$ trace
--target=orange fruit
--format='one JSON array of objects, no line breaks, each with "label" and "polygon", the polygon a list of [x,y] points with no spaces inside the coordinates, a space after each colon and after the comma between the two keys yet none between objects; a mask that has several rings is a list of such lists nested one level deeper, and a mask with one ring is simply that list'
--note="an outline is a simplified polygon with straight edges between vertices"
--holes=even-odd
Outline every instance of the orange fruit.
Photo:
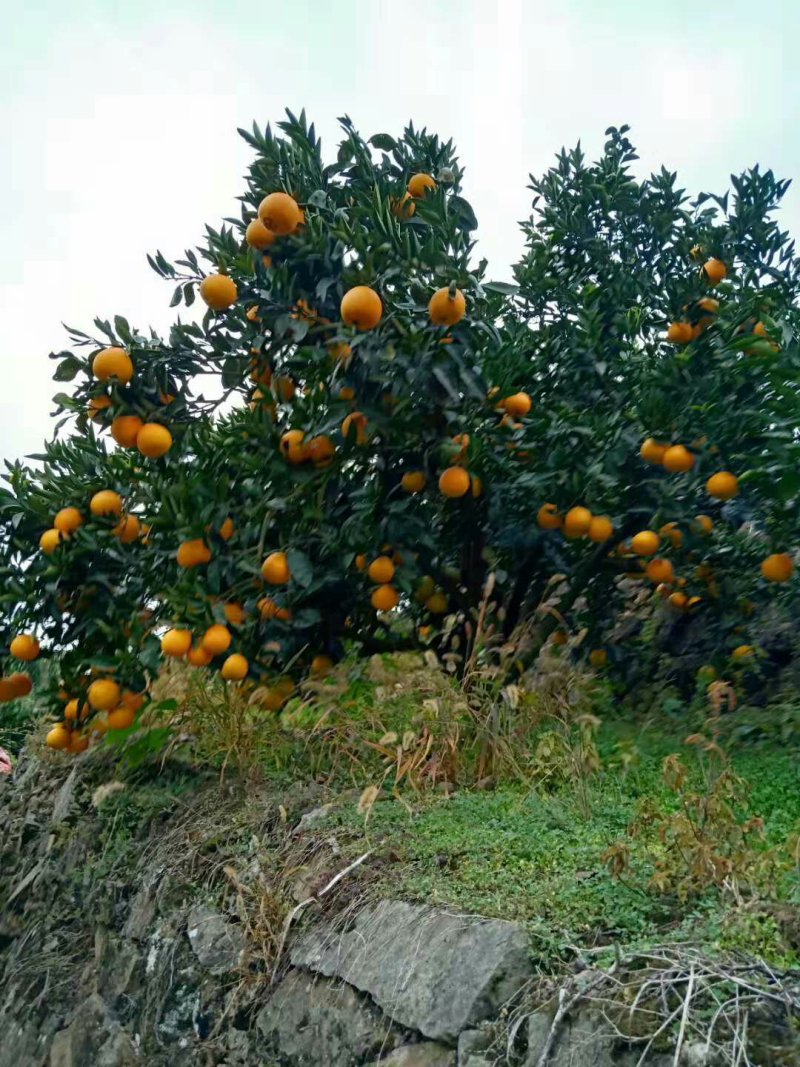
[{"label": "orange fruit", "polygon": [[260,699],[260,706],[266,710],[275,712],[280,711],[287,699],[280,691],[275,688],[267,688],[262,691]]},{"label": "orange fruit", "polygon": [[227,627],[221,624],[214,624],[207,629],[201,640],[202,648],[213,656],[215,656],[227,651],[232,641],[232,637]]},{"label": "orange fruit", "polygon": [[187,661],[191,666],[198,667],[207,666],[211,661],[213,657],[202,645],[196,644],[190,648],[186,656]]},{"label": "orange fruit", "polygon": [[696,595],[689,597],[686,607],[690,610],[698,604],[702,602],[702,598]]},{"label": "orange fruit", "polygon": [[179,546],[176,555],[176,560],[179,566],[186,569],[206,564],[211,561],[211,551],[202,538],[197,538],[184,541]]},{"label": "orange fruit", "polygon": [[649,561],[645,569],[645,573],[648,579],[655,584],[664,583],[671,583],[674,579],[674,569],[672,564],[669,560],[662,558],[654,558]]},{"label": "orange fruit", "polygon": [[413,494],[421,492],[424,488],[426,483],[426,474],[422,471],[410,471],[403,474],[401,480],[401,487],[406,493]]},{"label": "orange fruit", "polygon": [[343,401],[351,401],[355,399],[355,391],[350,386],[342,386],[338,394],[338,398]]},{"label": "orange fruit", "polygon": [[697,301],[697,307],[712,315],[718,313],[720,304],[718,300],[710,297],[705,297]]},{"label": "orange fruit", "polygon": [[366,556],[363,552],[355,556],[354,563],[355,568],[359,571],[363,572],[366,567]]},{"label": "orange fruit", "polygon": [[726,471],[722,471],[711,476],[706,483],[706,491],[713,497],[720,500],[728,500],[734,497],[738,494],[738,478],[731,473]]},{"label": "orange fruit", "polygon": [[456,453],[452,455],[449,461],[452,464],[457,464],[462,462],[466,455],[470,442],[470,437],[468,433],[461,433],[453,436],[451,441],[460,449]]},{"label": "orange fruit", "polygon": [[198,290],[201,298],[211,310],[222,311],[228,308],[236,301],[238,294],[237,286],[231,278],[225,275],[217,273],[209,275],[203,279]]},{"label": "orange fruit", "polygon": [[70,741],[70,731],[66,729],[63,725],[59,723],[52,727],[48,732],[45,738],[45,744],[49,747],[56,750],[64,750],[68,748]]},{"label": "orange fruit", "polygon": [[792,557],[787,553],[770,554],[761,562],[761,572],[764,578],[768,581],[781,583],[789,580],[793,572],[794,567]]},{"label": "orange fruit", "polygon": [[340,306],[340,314],[344,323],[354,326],[359,331],[369,330],[377,326],[381,319],[383,310],[381,299],[377,292],[368,286],[361,285],[350,289],[343,297]]},{"label": "orange fruit", "polygon": [[40,652],[40,646],[38,641],[30,634],[22,634],[13,638],[10,643],[9,650],[11,656],[22,661],[29,662],[35,660],[38,656]]},{"label": "orange fruit", "polygon": [[346,367],[349,363],[352,356],[352,348],[348,342],[333,342],[327,346],[327,350],[332,358]]},{"label": "orange fruit", "polygon": [[278,610],[278,606],[271,598],[263,597],[258,600],[256,606],[262,620],[266,621],[277,616]]},{"label": "orange fruit", "polygon": [[433,177],[426,173],[415,173],[409,180],[407,186],[408,193],[414,198],[420,198],[426,195],[427,191],[436,189],[436,183]]},{"label": "orange fruit", "polygon": [[180,658],[185,657],[191,648],[192,640],[192,636],[190,631],[178,628],[174,628],[165,632],[162,636],[160,642],[161,651],[166,656]]},{"label": "orange fruit", "polygon": [[476,475],[471,475],[471,494],[473,498],[479,498],[483,492],[483,484],[481,478]]},{"label": "orange fruit", "polygon": [[123,384],[127,384],[132,379],[134,371],[133,364],[128,354],[124,349],[117,347],[111,347],[102,350],[95,356],[92,362],[92,373],[97,380],[104,381],[114,379]]},{"label": "orange fruit", "polygon": [[245,622],[246,614],[241,604],[234,602],[230,602],[223,605],[223,612],[227,622],[231,625],[236,626],[240,626]]},{"label": "orange fruit", "polygon": [[248,245],[255,250],[262,251],[273,244],[276,238],[275,234],[264,225],[260,218],[256,218],[248,223],[245,233],[245,240]]},{"label": "orange fruit", "polygon": [[53,528],[45,531],[41,536],[39,542],[39,547],[42,552],[47,555],[51,555],[61,542],[62,535],[58,529]]},{"label": "orange fruit", "polygon": [[668,598],[671,606],[677,609],[682,610],[687,607],[688,599],[684,593],[680,592],[673,592]]},{"label": "orange fruit", "polygon": [[662,464],[668,446],[657,442],[651,437],[647,437],[640,447],[640,455],[642,459],[651,464],[658,465]]},{"label": "orange fruit", "polygon": [[248,321],[253,322],[259,322],[260,318],[258,312],[258,305],[252,305],[247,309],[246,313],[246,317]]},{"label": "orange fruit", "polygon": [[649,530],[644,530],[633,536],[631,540],[631,546],[634,552],[640,556],[653,556],[659,547],[659,535],[653,531]]},{"label": "orange fruit", "polygon": [[368,567],[367,573],[370,580],[378,584],[383,584],[391,582],[395,572],[395,567],[393,562],[388,556],[382,555],[373,560]]},{"label": "orange fruit", "polygon": [[81,732],[73,730],[70,735],[69,741],[67,749],[71,754],[78,754],[86,750],[89,745],[89,738]]},{"label": "orange fruit", "polygon": [[219,529],[218,534],[221,539],[226,542],[231,538],[234,532],[234,524],[232,518],[229,516],[224,520]]},{"label": "orange fruit", "polygon": [[280,585],[287,583],[291,576],[286,555],[283,551],[276,551],[267,556],[262,564],[261,571],[262,576],[269,584]]},{"label": "orange fruit", "polygon": [[242,655],[238,653],[234,653],[226,658],[220,670],[221,677],[226,680],[239,681],[243,680],[247,675],[249,667],[248,660]]},{"label": "orange fruit", "polygon": [[290,463],[295,465],[300,464],[305,461],[306,456],[305,447],[303,444],[304,435],[303,431],[297,430],[289,430],[281,436],[279,444],[279,449],[284,458]]},{"label": "orange fruit", "polygon": [[134,515],[126,515],[120,519],[119,523],[113,528],[113,534],[124,544],[130,544],[137,540],[140,534],[140,520]]},{"label": "orange fruit", "polygon": [[713,521],[708,515],[700,514],[695,516],[694,523],[697,530],[703,535],[708,535],[712,532],[713,526]]},{"label": "orange fruit", "polygon": [[666,341],[678,344],[685,344],[692,340],[693,334],[692,326],[687,322],[672,322],[669,327],[666,334]]},{"label": "orange fruit", "polygon": [[120,696],[120,687],[114,680],[102,678],[90,683],[87,693],[88,702],[95,711],[107,711],[119,704]]},{"label": "orange fruit", "polygon": [[587,532],[587,536],[590,541],[597,543],[602,543],[608,540],[613,534],[613,525],[608,516],[592,516]]},{"label": "orange fruit", "polygon": [[672,521],[665,524],[660,527],[658,532],[660,537],[665,538],[669,540],[673,548],[680,548],[683,543],[683,537],[682,533],[678,528],[676,522]]},{"label": "orange fruit", "polygon": [[447,599],[443,593],[438,591],[433,593],[425,600],[424,605],[431,614],[443,614],[447,609],[448,604]]},{"label": "orange fruit", "polygon": [[310,674],[317,676],[322,676],[329,672],[334,666],[333,661],[328,655],[322,654],[318,654],[313,657],[310,666]]},{"label": "orange fruit", "polygon": [[333,461],[335,451],[335,447],[331,438],[326,435],[319,435],[310,439],[306,447],[306,458],[313,463],[316,468],[321,468],[329,466]]},{"label": "orange fruit", "polygon": [[466,303],[463,293],[457,288],[451,295],[450,287],[443,287],[436,291],[430,299],[428,307],[430,321],[433,325],[448,327],[455,325],[465,317]]},{"label": "orange fruit", "polygon": [[555,530],[560,528],[563,520],[557,509],[556,505],[552,503],[545,503],[539,509],[537,513],[537,522],[540,528],[547,530]]},{"label": "orange fruit", "polygon": [[528,414],[532,405],[531,397],[526,392],[522,391],[510,396],[501,401],[501,405],[509,416],[516,418],[521,418]]},{"label": "orange fruit", "polygon": [[588,531],[591,523],[592,516],[588,508],[580,506],[572,507],[566,514],[563,523],[563,529],[566,536],[573,538],[584,536]]},{"label": "orange fruit", "polygon": [[302,221],[302,213],[295,199],[285,192],[278,191],[268,194],[260,203],[258,209],[258,217],[263,226],[274,235],[283,236],[293,233]]},{"label": "orange fruit", "polygon": [[5,681],[10,695],[10,699],[17,699],[26,696],[32,691],[33,685],[31,678],[27,673],[21,672],[13,672]]},{"label": "orange fruit", "polygon": [[744,644],[739,646],[737,646],[732,652],[730,657],[734,660],[740,660],[752,657],[754,650],[753,646]]},{"label": "orange fruit", "polygon": [[158,458],[166,454],[172,446],[173,440],[170,431],[165,427],[157,423],[145,423],[140,430],[136,439],[136,445],[140,453],[148,458]]},{"label": "orange fruit", "polygon": [[341,433],[346,440],[350,433],[351,427],[355,427],[355,442],[360,445],[365,443],[366,439],[366,428],[368,421],[367,417],[361,412],[355,411],[345,417],[341,425]]},{"label": "orange fruit", "polygon": [[607,652],[603,649],[593,649],[589,655],[589,661],[592,667],[598,668],[606,665],[607,661]]},{"label": "orange fruit", "polygon": [[88,704],[82,703],[76,698],[67,702],[63,711],[63,718],[68,721],[77,721],[79,716],[82,722],[87,718],[89,711]]},{"label": "orange fruit", "polygon": [[288,377],[283,376],[275,378],[273,385],[273,391],[281,402],[288,403],[294,398],[296,391],[296,387],[294,381]]},{"label": "orange fruit", "polygon": [[393,610],[399,602],[399,595],[396,589],[392,585],[384,584],[379,586],[372,592],[370,600],[373,608],[379,611],[387,612]]},{"label": "orange fruit", "polygon": [[101,411],[108,409],[111,405],[111,399],[107,396],[102,395],[90,398],[88,405],[87,412],[89,416],[92,420],[96,420]]},{"label": "orange fruit", "polygon": [[135,448],[137,435],[144,424],[142,419],[136,415],[120,415],[113,419],[110,428],[110,432],[112,437],[119,446],[126,448]]},{"label": "orange fruit", "polygon": [[400,199],[391,198],[392,207],[391,209],[394,216],[400,218],[410,218],[415,212],[415,206],[412,195],[407,190]]},{"label": "orange fruit", "polygon": [[120,495],[114,491],[110,490],[101,490],[93,495],[90,501],[90,511],[93,516],[99,517],[112,515],[119,516],[122,510],[122,501]]},{"label": "orange fruit", "polygon": [[667,448],[664,454],[663,461],[663,465],[666,470],[672,473],[687,472],[692,469],[695,461],[694,455],[682,445],[678,444]]},{"label": "orange fruit", "polygon": [[714,258],[709,258],[705,263],[702,269],[705,279],[712,285],[716,285],[726,277],[727,269],[724,263],[718,259]]},{"label": "orange fruit", "polygon": [[465,495],[470,489],[470,477],[468,473],[463,467],[453,466],[447,469],[440,475],[438,484],[440,492],[447,498],[459,498]]},{"label": "orange fruit", "polygon": [[123,705],[121,705],[108,712],[107,719],[107,725],[108,729],[117,730],[122,730],[130,728],[133,724],[135,717],[135,712],[133,708]]},{"label": "orange fruit", "polygon": [[562,630],[558,630],[553,632],[550,638],[551,645],[562,646],[566,644],[568,639],[566,633]]},{"label": "orange fruit", "polygon": [[135,693],[130,690],[124,690],[121,695],[120,702],[120,706],[132,709],[135,713],[144,705],[145,699],[145,692]]}]

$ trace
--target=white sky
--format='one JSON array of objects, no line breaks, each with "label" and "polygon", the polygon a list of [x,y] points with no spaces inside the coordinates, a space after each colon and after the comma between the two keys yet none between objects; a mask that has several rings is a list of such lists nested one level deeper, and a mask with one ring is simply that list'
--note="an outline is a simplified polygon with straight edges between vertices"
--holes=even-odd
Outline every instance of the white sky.
[{"label": "white sky", "polygon": [[[86,329],[95,315],[122,314],[139,327],[168,325],[171,288],[150,271],[144,255],[160,247],[170,259],[201,238],[204,226],[232,213],[250,155],[235,128],[282,118],[284,107],[307,110],[333,159],[339,114],[349,113],[362,133],[400,133],[408,119],[455,140],[467,171],[464,189],[479,219],[479,253],[489,258],[492,277],[506,278],[522,247],[517,221],[528,214],[527,174],[542,172],[560,147],[581,140],[594,157],[608,125],[629,122],[646,171],[666,163],[692,193],[706,187],[722,192],[729,174],[759,161],[782,177],[794,177],[800,167],[800,81],[795,70],[800,41],[800,6],[792,0],[646,0],[434,0],[405,4],[392,0],[265,0],[249,4],[228,0],[140,0],[120,15],[109,0],[38,0],[35,10],[17,10],[5,23],[0,52],[0,233],[0,457],[12,459],[38,449],[49,431],[50,398],[58,389],[47,353],[68,346],[61,322]],[[800,231],[800,192],[790,190],[781,222],[795,234]]]}]

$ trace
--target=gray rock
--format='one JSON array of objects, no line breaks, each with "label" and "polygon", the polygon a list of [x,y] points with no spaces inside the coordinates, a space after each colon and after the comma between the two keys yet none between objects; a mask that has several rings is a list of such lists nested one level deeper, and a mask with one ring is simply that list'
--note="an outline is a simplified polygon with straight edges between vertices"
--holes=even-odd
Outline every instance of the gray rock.
[{"label": "gray rock", "polygon": [[241,953],[245,945],[245,936],[240,928],[227,922],[220,913],[205,905],[197,905],[191,909],[187,921],[187,934],[192,948],[199,962],[213,974],[218,975],[235,970],[239,963]]},{"label": "gray rock", "polygon": [[[573,1014],[563,1019],[552,1047],[547,1067],[613,1067],[617,1062],[614,1052],[614,1039],[595,1011],[578,1010]],[[537,1066],[553,1021],[546,1013],[536,1012],[528,1019],[528,1049],[524,1067]]]},{"label": "gray rock", "polygon": [[379,1006],[399,1024],[420,1031],[425,1037],[455,1045],[460,1032],[493,1015],[522,987],[532,973],[527,936],[517,924],[450,914],[429,907],[385,900],[361,910],[350,929],[341,932],[326,928],[313,930],[291,950],[291,963],[346,981],[372,997]]},{"label": "gray rock", "polygon": [[314,978],[297,970],[290,970],[273,992],[257,1018],[257,1027],[264,1036],[269,1052],[283,1058],[295,1067],[360,1067],[395,1047],[397,1038],[386,1019],[350,987],[325,979]]},{"label": "gray rock", "polygon": [[552,1019],[547,1013],[539,1011],[529,1015],[527,1022],[527,1056],[525,1062],[525,1067],[533,1067],[538,1061],[548,1037],[552,1024]]},{"label": "gray rock", "polygon": [[477,1030],[463,1031],[459,1036],[457,1048],[457,1067],[492,1067],[494,1057],[490,1058],[488,1051],[492,1043],[492,1035],[488,1032]]},{"label": "gray rock", "polygon": [[97,994],[93,994],[78,1006],[69,1025],[55,1035],[50,1050],[49,1067],[86,1067],[90,1064],[94,1067],[129,1067],[138,1062],[134,1045],[117,1020],[113,1018],[102,1000]]},{"label": "gray rock", "polygon": [[74,767],[56,794],[51,820],[53,825],[58,825],[66,820],[70,813],[73,803],[76,783],[77,781],[77,767]]},{"label": "gray rock", "polygon": [[435,1042],[423,1042],[418,1044],[406,1045],[397,1048],[387,1056],[381,1058],[377,1063],[382,1067],[455,1067],[455,1055],[452,1049]]},{"label": "gray rock", "polygon": [[155,902],[150,887],[145,886],[139,889],[132,901],[128,917],[123,928],[123,935],[133,940],[142,941],[147,938],[155,915]]}]

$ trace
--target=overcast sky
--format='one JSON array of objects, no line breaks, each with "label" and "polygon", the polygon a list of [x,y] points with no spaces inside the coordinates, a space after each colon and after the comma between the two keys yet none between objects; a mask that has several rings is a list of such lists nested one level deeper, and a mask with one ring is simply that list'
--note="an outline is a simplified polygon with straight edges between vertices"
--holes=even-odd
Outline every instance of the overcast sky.
[{"label": "overcast sky", "polygon": [[[667,164],[689,190],[725,188],[730,173],[759,162],[790,178],[800,169],[800,91],[796,68],[800,42],[800,7],[795,0],[646,0],[426,0],[422,3],[375,0],[191,0],[139,0],[135,3],[37,0],[5,20],[0,48],[0,213],[0,457],[12,459],[40,448],[49,431],[50,398],[57,390],[47,353],[68,345],[60,323],[86,328],[95,315],[123,314],[138,326],[167,326],[171,288],[151,272],[144,255],[158,247],[170,258],[201,238],[203,225],[233,213],[249,154],[235,127],[282,118],[283,107],[308,110],[332,159],[339,115],[348,113],[362,133],[399,132],[409,119],[454,139],[466,169],[465,192],[479,216],[479,252],[489,258],[492,277],[505,279],[522,246],[517,222],[528,213],[527,174],[542,172],[560,147],[581,140],[594,157],[609,124],[631,123],[645,171]],[[796,235],[800,230],[800,191],[791,189],[781,221]]]}]

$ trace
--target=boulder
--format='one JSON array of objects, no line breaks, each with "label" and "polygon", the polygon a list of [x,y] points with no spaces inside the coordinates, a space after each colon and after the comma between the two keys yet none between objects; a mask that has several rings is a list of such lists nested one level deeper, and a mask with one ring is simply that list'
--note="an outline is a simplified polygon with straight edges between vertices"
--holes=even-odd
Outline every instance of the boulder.
[{"label": "boulder", "polygon": [[423,1042],[421,1043],[401,1046],[376,1062],[375,1067],[455,1067],[455,1056],[453,1050],[441,1044],[433,1042]]},{"label": "boulder", "polygon": [[139,1062],[133,1042],[115,1018],[111,1015],[103,1001],[97,994],[93,994],[77,1007],[69,1025],[55,1035],[50,1050],[49,1067],[85,1067],[90,1064],[94,1067],[131,1067]]},{"label": "boulder", "polygon": [[213,974],[220,975],[235,970],[239,964],[240,956],[245,944],[244,934],[238,926],[228,923],[220,913],[205,905],[196,905],[189,913],[187,920],[187,934],[192,948],[200,964]]},{"label": "boulder", "polygon": [[460,1032],[493,1015],[520,990],[532,974],[528,940],[522,928],[515,923],[457,915],[425,906],[385,900],[361,909],[350,928],[341,932],[328,927],[316,928],[294,946],[290,954],[293,965],[342,979],[368,995],[395,1021],[432,1039],[455,1045]]}]

